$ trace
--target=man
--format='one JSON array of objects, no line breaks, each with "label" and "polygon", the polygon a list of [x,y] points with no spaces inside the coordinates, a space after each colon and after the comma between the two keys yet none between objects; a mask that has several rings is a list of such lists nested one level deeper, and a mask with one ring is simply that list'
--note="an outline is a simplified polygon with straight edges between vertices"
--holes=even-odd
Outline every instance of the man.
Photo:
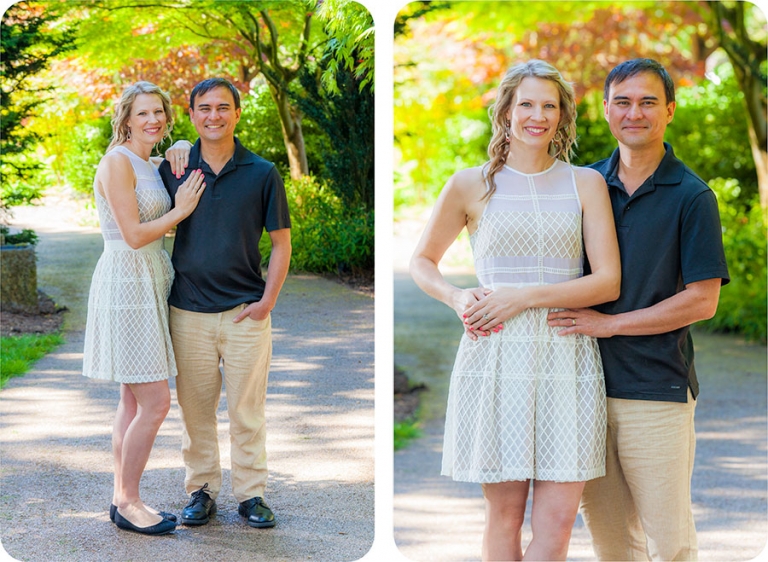
[{"label": "man", "polygon": [[[273,164],[245,149],[233,135],[241,114],[239,93],[229,81],[215,77],[196,84],[190,96],[189,116],[200,138],[190,150],[188,169],[178,178],[165,160],[159,170],[171,197],[193,169],[202,169],[207,187],[196,210],[178,226],[172,260],[176,275],[169,299],[171,332],[179,375],[176,384],[183,425],[182,451],[186,469],[185,488],[191,498],[180,518],[185,525],[205,525],[216,510],[215,501],[222,483],[218,446],[216,413],[223,379],[226,387],[230,425],[232,489],[239,504],[238,512],[253,527],[274,527],[276,518],[263,499],[267,477],[265,413],[266,388],[271,356],[271,313],[287,274],[291,251],[289,214],[283,183]],[[261,276],[259,242],[263,229],[268,232],[272,246],[266,282]]]},{"label": "man", "polygon": [[563,327],[561,335],[577,333],[598,337],[605,372],[608,413],[606,476],[587,482],[580,506],[597,555],[602,560],[697,560],[698,549],[691,507],[690,484],[695,453],[694,416],[695,401],[699,390],[694,367],[690,324],[715,315],[721,286],[729,281],[715,196],[705,183],[675,157],[671,146],[663,141],[666,126],[674,119],[674,86],[665,68],[650,59],[634,59],[614,68],[605,81],[604,112],[619,146],[611,157],[593,165],[606,179],[612,203],[621,255],[622,278],[620,299],[589,309],[550,313],[550,325]]}]

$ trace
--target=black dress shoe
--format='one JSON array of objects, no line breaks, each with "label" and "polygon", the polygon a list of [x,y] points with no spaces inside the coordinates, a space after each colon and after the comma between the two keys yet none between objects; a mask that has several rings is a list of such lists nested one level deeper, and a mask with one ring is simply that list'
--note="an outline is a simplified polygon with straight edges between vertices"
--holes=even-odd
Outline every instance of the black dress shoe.
[{"label": "black dress shoe", "polygon": [[[165,519],[175,522],[177,522],[177,518],[174,514],[167,512],[163,511],[159,511],[158,514]],[[110,519],[114,524],[115,520],[115,514],[118,508],[114,504],[110,504]]]},{"label": "black dress shoe", "polygon": [[239,504],[238,513],[247,520],[247,525],[258,528],[265,528],[274,527],[276,523],[273,513],[261,497],[255,497]]},{"label": "black dress shoe", "polygon": [[182,511],[181,516],[181,522],[186,525],[201,525],[206,524],[210,521],[210,516],[215,514],[217,509],[215,500],[210,497],[206,491],[208,488],[208,482],[203,487],[192,493],[190,501]]},{"label": "black dress shoe", "polygon": [[115,523],[119,528],[147,535],[162,535],[167,534],[175,530],[176,526],[176,523],[167,519],[163,519],[157,524],[147,527],[137,527],[125,518],[117,510],[115,513]]}]

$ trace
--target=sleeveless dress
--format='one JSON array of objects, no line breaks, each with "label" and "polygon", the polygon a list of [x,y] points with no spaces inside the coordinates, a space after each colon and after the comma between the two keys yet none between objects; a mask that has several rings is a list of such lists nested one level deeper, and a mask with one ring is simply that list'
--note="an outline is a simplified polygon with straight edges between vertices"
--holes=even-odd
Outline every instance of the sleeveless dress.
[{"label": "sleeveless dress", "polygon": [[[83,375],[93,378],[111,380],[123,383],[143,383],[164,380],[177,374],[176,365],[168,327],[168,297],[174,274],[169,255],[164,249],[162,237],[138,249],[132,249],[122,238],[107,200],[94,188],[104,245],[104,250],[96,265],[90,289],[84,348]],[[111,149],[128,155],[136,177],[136,192],[140,221],[147,222],[158,218],[170,210],[171,203],[156,167],[122,146]]]},{"label": "sleeveless dress", "polygon": [[[473,341],[465,334],[461,339],[450,382],[443,452],[442,474],[459,481],[490,483],[532,479],[552,481],[584,481],[604,475],[606,423],[605,387],[602,366],[596,339],[581,335],[561,336],[547,324],[548,308],[530,308],[504,323],[504,329]],[[558,159],[550,168],[538,174],[524,174],[506,166],[495,175],[497,189],[490,198],[476,229],[470,238],[479,284],[488,288],[551,284],[577,278],[583,275],[582,212],[572,167]]]}]

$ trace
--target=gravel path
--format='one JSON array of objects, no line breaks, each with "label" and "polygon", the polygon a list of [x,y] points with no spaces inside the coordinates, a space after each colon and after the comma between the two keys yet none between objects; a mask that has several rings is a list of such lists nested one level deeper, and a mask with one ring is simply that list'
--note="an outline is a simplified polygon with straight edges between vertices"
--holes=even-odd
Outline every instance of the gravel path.
[{"label": "gravel path", "polygon": [[[401,553],[413,561],[458,561],[479,559],[484,517],[483,499],[478,485],[454,482],[440,474],[443,428],[449,376],[462,330],[452,310],[422,294],[407,274],[407,259],[419,234],[419,227],[405,222],[394,230],[403,236],[395,243],[394,320],[395,364],[403,368],[413,383],[426,383],[430,390],[421,394],[424,436],[394,454],[394,512],[395,540]],[[696,411],[697,446],[693,485],[693,508],[697,526],[701,560],[721,562],[767,559],[765,549],[768,536],[768,508],[766,484],[768,480],[766,346],[747,344],[737,337],[695,332],[697,370],[702,388]],[[568,559],[576,561],[595,560],[589,536],[579,516],[574,529]],[[476,282],[458,258],[452,267],[446,268],[454,284],[471,287]],[[525,525],[523,543],[530,541],[530,527]]]},{"label": "gravel path", "polygon": [[[274,529],[252,529],[241,521],[229,482],[229,444],[225,394],[219,407],[219,439],[225,476],[217,516],[204,527],[179,526],[173,535],[146,537],[117,529],[107,518],[112,491],[111,426],[118,399],[117,384],[81,377],[83,330],[88,284],[102,245],[97,229],[72,223],[77,211],[64,200],[48,200],[45,206],[17,210],[15,224],[34,228],[41,236],[38,252],[39,285],[60,304],[68,306],[66,344],[43,359],[25,377],[12,380],[0,394],[0,533],[3,547],[12,557],[24,561],[90,561],[307,560],[342,561],[359,559],[372,547],[374,531],[374,382],[373,299],[316,276],[290,275],[273,314],[274,350],[267,403],[268,442],[270,474],[266,497],[279,522]],[[178,514],[187,501],[184,493],[179,414],[172,382],[172,408],[158,436],[142,482],[143,498],[150,504]]]}]

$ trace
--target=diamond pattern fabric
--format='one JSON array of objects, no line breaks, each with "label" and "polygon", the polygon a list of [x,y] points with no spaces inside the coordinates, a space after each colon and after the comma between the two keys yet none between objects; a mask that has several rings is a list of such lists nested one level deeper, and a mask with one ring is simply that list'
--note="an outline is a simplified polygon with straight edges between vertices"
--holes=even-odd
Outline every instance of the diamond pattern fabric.
[{"label": "diamond pattern fabric", "polygon": [[[84,348],[83,374],[89,377],[133,384],[164,380],[177,374],[174,354],[168,328],[168,297],[173,279],[173,271],[169,256],[163,247],[163,239],[156,240],[138,249],[133,249],[123,241],[113,214],[106,199],[95,190],[96,203],[104,241],[104,251],[95,268],[90,289]],[[154,165],[144,160],[126,148],[118,145],[115,149],[129,156],[136,178],[136,193],[140,222],[146,222],[158,218],[170,210],[170,198]]]},{"label": "diamond pattern fabric", "polygon": [[[550,309],[531,308],[504,323],[504,330],[473,341],[464,334],[460,343],[450,383],[444,441],[442,474],[460,481],[491,483],[515,480],[584,481],[604,475],[606,413],[603,371],[596,339],[581,335],[561,336],[545,320]],[[580,277],[583,272],[582,216],[572,168],[558,159],[549,169],[538,174],[524,174],[505,166],[495,177],[497,188],[487,204],[476,231],[470,236],[478,279],[483,287],[518,286],[556,283]]]}]

